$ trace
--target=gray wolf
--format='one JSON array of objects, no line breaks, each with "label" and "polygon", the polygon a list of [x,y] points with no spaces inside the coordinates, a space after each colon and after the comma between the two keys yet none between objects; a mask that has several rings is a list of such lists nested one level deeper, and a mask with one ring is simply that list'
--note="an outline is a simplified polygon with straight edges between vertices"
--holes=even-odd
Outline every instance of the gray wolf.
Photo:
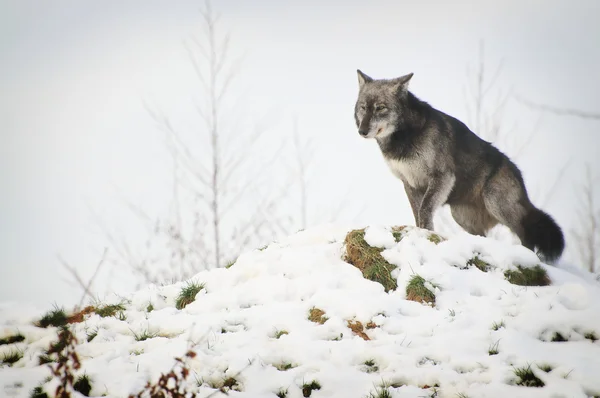
[{"label": "gray wolf", "polygon": [[480,138],[459,120],[440,111],[419,99],[408,90],[408,85],[414,73],[391,79],[374,79],[358,70],[359,92],[355,107],[355,122],[361,136],[375,139],[391,172],[402,181],[418,227],[433,230],[433,215],[438,208],[446,204],[450,206],[452,216],[459,225],[470,234],[485,236],[490,229],[499,223],[506,226],[519,237],[522,245],[537,253],[542,260],[552,263],[560,257],[565,247],[564,237],[561,229],[550,215],[535,207],[530,200],[520,170],[509,158],[490,143]]}]

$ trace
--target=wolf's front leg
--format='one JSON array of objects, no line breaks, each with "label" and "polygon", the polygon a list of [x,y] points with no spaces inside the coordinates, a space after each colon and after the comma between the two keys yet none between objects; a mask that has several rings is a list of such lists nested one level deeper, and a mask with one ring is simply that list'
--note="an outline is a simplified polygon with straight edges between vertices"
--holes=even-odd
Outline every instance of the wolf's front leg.
[{"label": "wolf's front leg", "polygon": [[415,225],[419,226],[419,209],[420,209],[423,197],[423,191],[412,187],[406,182],[403,182],[404,186],[413,214],[415,222]]},{"label": "wolf's front leg", "polygon": [[454,185],[455,179],[454,175],[450,173],[441,173],[434,176],[430,179],[426,192],[425,190],[419,211],[419,216],[417,226],[424,229],[433,230],[433,217],[435,210],[442,206],[446,201]]}]

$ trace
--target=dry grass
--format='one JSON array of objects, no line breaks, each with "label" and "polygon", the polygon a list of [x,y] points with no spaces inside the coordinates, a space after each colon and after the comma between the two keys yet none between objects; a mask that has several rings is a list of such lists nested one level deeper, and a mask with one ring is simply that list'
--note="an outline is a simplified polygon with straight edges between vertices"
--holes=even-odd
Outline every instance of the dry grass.
[{"label": "dry grass", "polygon": [[83,309],[79,311],[74,313],[67,317],[66,322],[69,324],[76,323],[80,323],[84,321],[85,315],[87,315],[95,312],[97,310],[92,306],[88,306]]},{"label": "dry grass", "polygon": [[384,288],[386,292],[397,289],[397,281],[392,277],[391,273],[396,267],[383,258],[381,253],[384,249],[370,246],[365,240],[365,229],[355,230],[348,233],[345,239],[345,245],[346,251],[344,260],[358,268],[366,279],[380,283]]},{"label": "dry grass", "polygon": [[312,322],[320,324],[324,324],[328,319],[329,318],[325,316],[325,312],[318,308],[314,307],[309,310],[308,320]]},{"label": "dry grass", "polygon": [[352,332],[367,341],[370,340],[369,336],[364,332],[364,328],[363,324],[359,321],[353,320],[348,320],[347,323],[348,328],[352,330]]}]

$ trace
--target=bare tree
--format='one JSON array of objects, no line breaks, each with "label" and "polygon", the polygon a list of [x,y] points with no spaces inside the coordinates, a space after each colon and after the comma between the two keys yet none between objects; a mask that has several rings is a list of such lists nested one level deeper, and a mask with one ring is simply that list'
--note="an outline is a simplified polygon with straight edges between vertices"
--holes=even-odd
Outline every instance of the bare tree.
[{"label": "bare tree", "polygon": [[585,172],[585,179],[579,190],[579,205],[576,212],[578,221],[575,227],[571,228],[571,234],[574,243],[578,250],[576,253],[582,266],[591,272],[596,272],[600,271],[600,205],[594,189],[600,180],[598,177],[593,175],[590,165],[586,163]]},{"label": "bare tree", "polygon": [[201,270],[223,266],[236,259],[242,250],[269,242],[291,229],[291,222],[283,217],[286,210],[280,208],[281,198],[288,194],[286,187],[273,182],[271,169],[278,159],[282,145],[273,145],[272,138],[266,146],[267,125],[262,121],[242,123],[238,116],[244,112],[238,108],[239,98],[231,88],[241,70],[239,61],[231,56],[229,35],[220,34],[219,18],[208,1],[201,13],[202,35],[192,37],[184,43],[187,56],[199,86],[193,94],[198,123],[192,132],[180,127],[158,107],[145,103],[146,109],[162,135],[172,163],[171,205],[168,216],[158,217],[151,216],[129,200],[124,201],[131,214],[144,225],[148,234],[142,246],[130,243],[112,231],[96,217],[113,250],[115,262],[130,269],[140,283],[155,283],[189,278]]}]

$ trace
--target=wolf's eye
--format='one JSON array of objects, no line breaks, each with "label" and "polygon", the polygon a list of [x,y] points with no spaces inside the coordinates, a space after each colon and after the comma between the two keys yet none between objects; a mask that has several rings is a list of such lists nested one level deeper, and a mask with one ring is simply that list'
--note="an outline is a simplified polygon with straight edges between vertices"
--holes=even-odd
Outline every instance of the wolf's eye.
[{"label": "wolf's eye", "polygon": [[381,104],[378,104],[377,106],[376,104],[375,111],[380,112],[384,111],[386,108],[386,106]]}]

